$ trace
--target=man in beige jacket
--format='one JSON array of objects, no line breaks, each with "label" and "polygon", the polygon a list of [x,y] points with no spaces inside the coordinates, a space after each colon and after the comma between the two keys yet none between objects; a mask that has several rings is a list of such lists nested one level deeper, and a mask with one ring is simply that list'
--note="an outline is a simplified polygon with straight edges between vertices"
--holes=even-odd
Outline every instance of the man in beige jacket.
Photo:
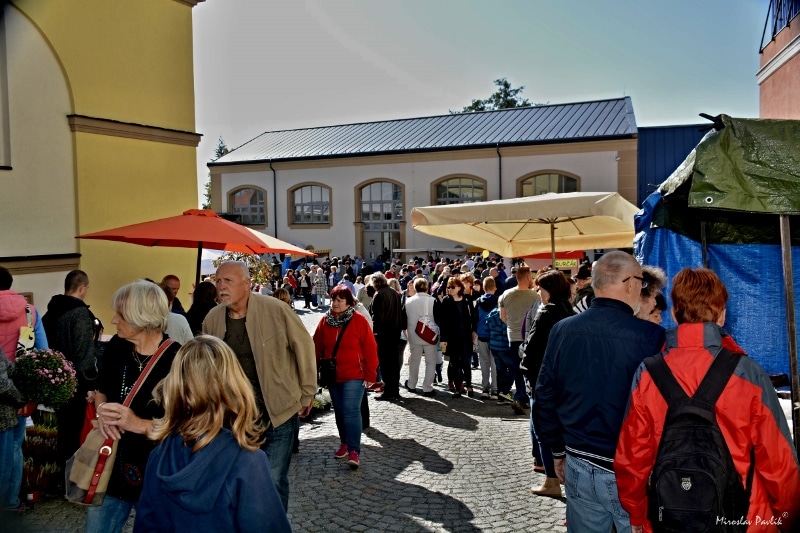
[{"label": "man in beige jacket", "polygon": [[294,438],[298,425],[298,416],[305,416],[310,412],[317,387],[317,375],[314,343],[312,338],[293,310],[278,299],[250,292],[250,282],[248,268],[243,262],[231,261],[220,264],[215,275],[220,304],[209,312],[203,323],[203,332],[224,340],[234,351],[245,373],[251,382],[265,423],[269,422],[269,427],[265,434],[266,440],[262,446],[270,461],[273,477],[284,506],[288,508],[289,485],[288,474]]}]

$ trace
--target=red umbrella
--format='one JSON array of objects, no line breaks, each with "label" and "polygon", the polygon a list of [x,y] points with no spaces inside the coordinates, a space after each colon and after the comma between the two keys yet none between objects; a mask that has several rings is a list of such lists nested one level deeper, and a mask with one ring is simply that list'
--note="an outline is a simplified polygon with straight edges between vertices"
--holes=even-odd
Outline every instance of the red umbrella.
[{"label": "red umbrella", "polygon": [[180,215],[106,230],[77,236],[76,238],[117,241],[152,247],[154,246],[198,248],[196,283],[199,283],[202,248],[255,254],[272,253],[283,253],[314,256],[314,253],[238,224],[226,220],[211,210],[189,209]]}]

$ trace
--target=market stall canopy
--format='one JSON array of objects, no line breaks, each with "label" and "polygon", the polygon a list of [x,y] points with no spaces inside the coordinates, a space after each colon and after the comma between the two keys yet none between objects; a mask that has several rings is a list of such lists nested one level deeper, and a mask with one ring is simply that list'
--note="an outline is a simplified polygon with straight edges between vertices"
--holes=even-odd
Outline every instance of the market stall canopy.
[{"label": "market stall canopy", "polygon": [[[646,201],[636,219],[635,253],[640,263],[661,266],[670,278],[683,268],[705,266],[714,270],[726,286],[731,297],[727,301],[725,327],[760,365],[773,374],[789,374],[792,402],[796,405],[800,396],[796,318],[798,307],[794,286],[800,281],[800,273],[792,267],[792,255],[800,250],[800,216],[800,128],[800,121],[782,120],[740,119],[721,115],[713,118],[714,127],[671,175]],[[795,409],[793,423],[795,437],[800,433],[800,417]],[[667,317],[664,325],[671,325],[672,319]]]},{"label": "market stall canopy", "polygon": [[575,192],[571,193],[552,193],[529,197],[462,204],[413,208],[411,212],[412,227],[419,231],[495,252],[507,257],[529,256],[538,253],[605,248],[631,248],[634,234],[633,217],[639,209],[616,193],[602,192]]},{"label": "market stall canopy", "polygon": [[188,248],[198,249],[196,283],[200,278],[202,252],[203,248],[243,253],[262,254],[267,252],[306,255],[315,254],[270,236],[224,219],[211,210],[190,209],[179,215],[106,230],[77,236],[75,238],[116,241],[151,247],[158,246]]}]

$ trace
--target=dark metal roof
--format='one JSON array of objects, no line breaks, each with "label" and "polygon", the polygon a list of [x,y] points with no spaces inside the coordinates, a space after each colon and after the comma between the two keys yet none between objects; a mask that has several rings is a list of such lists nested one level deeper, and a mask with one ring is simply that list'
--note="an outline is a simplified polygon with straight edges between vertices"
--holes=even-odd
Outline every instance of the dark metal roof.
[{"label": "dark metal roof", "polygon": [[283,161],[453,150],[501,146],[559,143],[635,137],[637,129],[630,97],[616,99],[438,116],[270,132],[265,132],[230,152],[208,166],[274,161]]},{"label": "dark metal roof", "polygon": [[709,124],[704,124],[655,127],[640,127],[638,131],[638,205],[641,206],[646,197],[654,191],[685,159],[706,133],[699,130],[703,127],[707,128]]}]

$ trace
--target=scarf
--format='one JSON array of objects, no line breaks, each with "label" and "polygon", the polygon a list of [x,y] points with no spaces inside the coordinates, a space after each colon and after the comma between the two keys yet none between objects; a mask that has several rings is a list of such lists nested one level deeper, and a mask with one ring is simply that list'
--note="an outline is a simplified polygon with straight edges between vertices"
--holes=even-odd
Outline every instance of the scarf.
[{"label": "scarf", "polygon": [[325,319],[327,324],[333,327],[341,327],[351,319],[355,311],[355,307],[350,307],[338,317],[333,316],[330,309],[326,312]]}]

